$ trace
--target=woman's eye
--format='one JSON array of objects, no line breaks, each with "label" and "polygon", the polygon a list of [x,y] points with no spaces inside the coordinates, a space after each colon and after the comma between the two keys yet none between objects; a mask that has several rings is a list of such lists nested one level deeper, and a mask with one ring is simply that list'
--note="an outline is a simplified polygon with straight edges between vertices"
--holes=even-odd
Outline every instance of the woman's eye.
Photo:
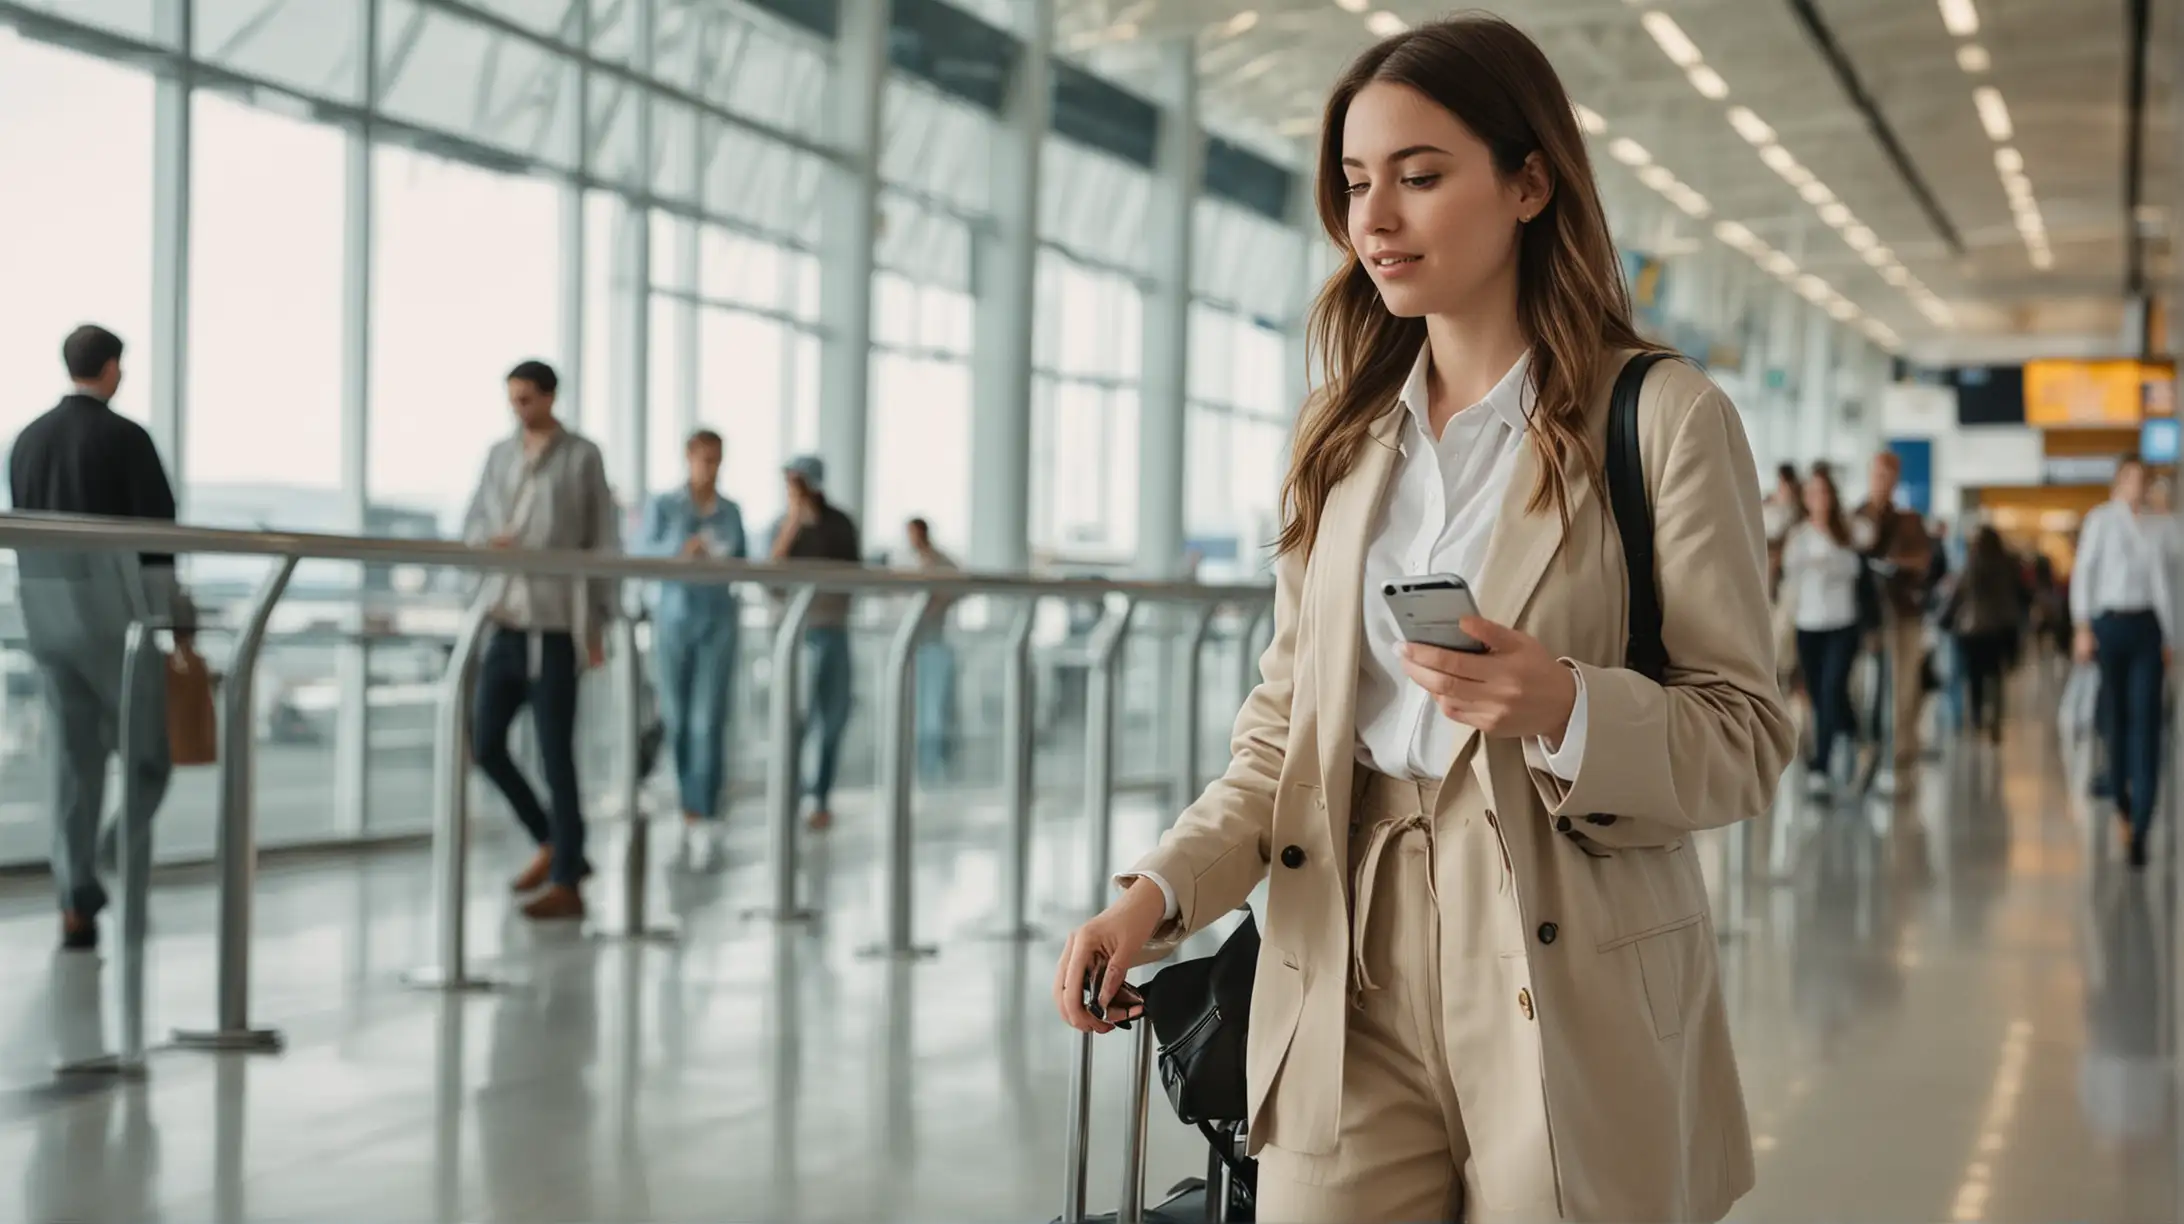
[{"label": "woman's eye", "polygon": [[1414,188],[1421,188],[1428,187],[1438,181],[1439,175],[1435,174],[1408,176],[1402,181],[1407,185]]},{"label": "woman's eye", "polygon": [[1348,183],[1343,190],[1343,194],[1354,196],[1367,188],[1368,184],[1360,182],[1356,183]]}]

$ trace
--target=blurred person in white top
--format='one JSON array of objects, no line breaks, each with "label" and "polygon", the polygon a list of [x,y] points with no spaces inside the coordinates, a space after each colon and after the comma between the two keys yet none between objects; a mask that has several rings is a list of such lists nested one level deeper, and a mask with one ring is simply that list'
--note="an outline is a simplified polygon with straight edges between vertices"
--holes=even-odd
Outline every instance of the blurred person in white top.
[{"label": "blurred person in white top", "polygon": [[2135,453],[2120,461],[2110,500],[2085,514],[2070,591],[2075,657],[2079,663],[2097,663],[2100,675],[2098,724],[2107,747],[2108,779],[2121,818],[2129,824],[2129,860],[2135,869],[2146,865],[2146,838],[2158,797],[2162,752],[2164,675],[2173,639],[2165,533],[2152,525],[2145,512],[2147,472]]},{"label": "blurred person in white top", "polygon": [[1860,644],[1857,586],[1862,564],[1833,479],[1825,470],[1817,470],[1803,485],[1804,519],[1789,530],[1783,545],[1783,581],[1780,598],[1793,611],[1800,668],[1805,676],[1812,715],[1812,754],[1808,759],[1810,789],[1819,794],[1827,791],[1834,741],[1853,730],[1849,678]]}]

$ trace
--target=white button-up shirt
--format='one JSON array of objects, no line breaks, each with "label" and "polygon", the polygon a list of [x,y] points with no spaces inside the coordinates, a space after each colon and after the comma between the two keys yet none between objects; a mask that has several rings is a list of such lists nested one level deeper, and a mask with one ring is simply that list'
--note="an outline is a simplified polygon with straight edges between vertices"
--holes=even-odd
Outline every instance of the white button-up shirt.
[{"label": "white button-up shirt", "polygon": [[1854,546],[1837,543],[1820,524],[1808,521],[1792,529],[1784,545],[1782,599],[1790,602],[1796,629],[1813,632],[1834,631],[1855,625],[1858,617],[1857,590],[1864,563]]},{"label": "white button-up shirt", "polygon": [[[1390,777],[1438,780],[1452,765],[1457,728],[1403,669],[1401,628],[1380,593],[1388,580],[1451,572],[1476,584],[1486,561],[1488,547],[1522,449],[1535,396],[1529,374],[1529,355],[1520,358],[1483,400],[1454,414],[1437,440],[1431,431],[1429,406],[1430,347],[1424,347],[1400,395],[1406,418],[1397,439],[1401,454],[1375,521],[1364,565],[1363,637],[1357,684],[1357,761]],[[1584,746],[1586,704],[1582,682],[1562,745],[1546,757],[1555,775],[1574,782]]]},{"label": "white button-up shirt", "polygon": [[[1521,451],[1535,395],[1528,376],[1529,356],[1521,357],[1482,401],[1452,416],[1438,440],[1431,433],[1429,399],[1430,347],[1424,347],[1400,395],[1407,419],[1399,436],[1401,455],[1376,519],[1364,563],[1364,604],[1357,684],[1356,759],[1363,766],[1397,778],[1440,779],[1453,763],[1456,727],[1402,668],[1400,627],[1380,594],[1386,580],[1446,572],[1477,580]],[[1577,780],[1586,744],[1587,700],[1582,678],[1561,744],[1551,752],[1541,743],[1550,771],[1568,783]],[[1179,913],[1173,887],[1156,873],[1145,873],[1162,891],[1168,920]]]},{"label": "white button-up shirt", "polygon": [[2176,642],[2169,604],[2169,562],[2164,529],[2143,520],[2123,502],[2112,500],[2090,510],[2084,518],[2069,593],[2073,621],[2083,626],[2102,613],[2154,611],[2160,620],[2165,639]]}]

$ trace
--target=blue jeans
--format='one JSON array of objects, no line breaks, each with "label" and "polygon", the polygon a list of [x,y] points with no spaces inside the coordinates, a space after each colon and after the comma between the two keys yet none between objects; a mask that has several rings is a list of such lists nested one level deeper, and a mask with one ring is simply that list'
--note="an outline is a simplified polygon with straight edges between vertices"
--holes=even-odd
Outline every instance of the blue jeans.
[{"label": "blue jeans", "polygon": [[1822,631],[1798,630],[1796,635],[1800,666],[1804,674],[1813,712],[1814,754],[1809,766],[1816,775],[1828,775],[1835,741],[1843,735],[1856,736],[1849,680],[1860,646],[1861,631],[1854,625],[1838,629]]},{"label": "blue jeans", "polygon": [[853,669],[850,633],[846,627],[812,627],[805,631],[807,710],[800,744],[808,749],[814,730],[818,736],[816,758],[807,791],[817,810],[827,811],[838,768],[842,741],[851,712]]},{"label": "blue jeans", "polygon": [[656,622],[655,654],[658,701],[675,770],[681,809],[699,819],[716,820],[726,781],[726,742],[732,719],[732,698],[739,640],[737,622],[733,615],[667,618]]},{"label": "blue jeans", "polygon": [[2164,643],[2159,621],[2153,612],[2105,613],[2092,619],[2100,678],[2099,721],[2108,756],[2109,770],[2119,807],[2129,821],[2134,837],[2143,840],[2154,816],[2161,771],[2163,724]]},{"label": "blue jeans", "polygon": [[[535,843],[552,848],[551,882],[574,887],[589,870],[585,855],[585,826],[574,759],[578,679],[577,647],[570,632],[537,633],[536,670],[532,653],[533,634],[494,628],[478,670],[472,744],[475,763],[500,790]],[[514,719],[525,704],[530,704],[541,762],[552,808],[544,808],[509,752],[507,738]]]},{"label": "blue jeans", "polygon": [[943,777],[952,760],[955,725],[955,657],[949,644],[937,635],[919,645],[915,661],[915,722],[919,775],[928,780]]}]

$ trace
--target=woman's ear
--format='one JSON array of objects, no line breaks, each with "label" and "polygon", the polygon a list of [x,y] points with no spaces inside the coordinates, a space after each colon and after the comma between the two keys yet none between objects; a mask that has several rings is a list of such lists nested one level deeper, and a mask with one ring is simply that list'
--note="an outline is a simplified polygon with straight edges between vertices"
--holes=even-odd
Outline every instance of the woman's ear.
[{"label": "woman's ear", "polygon": [[1519,215],[1526,222],[1533,220],[1546,208],[1552,197],[1554,186],[1551,174],[1541,153],[1536,150],[1529,154],[1515,177]]}]

